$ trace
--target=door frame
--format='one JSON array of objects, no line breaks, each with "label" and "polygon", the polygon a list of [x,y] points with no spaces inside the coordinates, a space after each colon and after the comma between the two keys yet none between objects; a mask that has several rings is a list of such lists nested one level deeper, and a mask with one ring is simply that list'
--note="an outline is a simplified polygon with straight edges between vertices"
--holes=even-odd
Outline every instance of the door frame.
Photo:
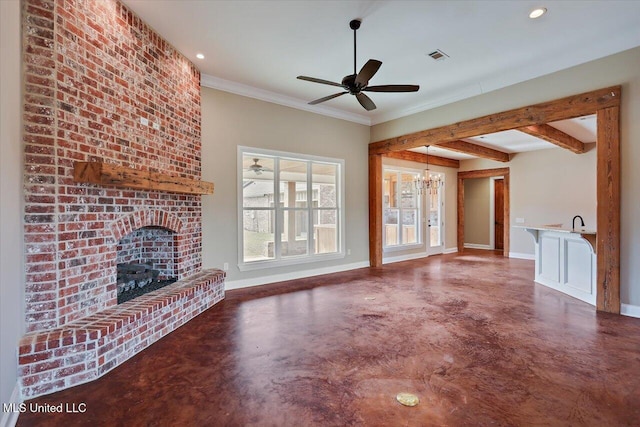
[{"label": "door frame", "polygon": [[[509,223],[510,213],[510,167],[502,168],[466,171],[458,172],[457,177],[458,181],[457,190],[457,240],[458,252],[464,252],[464,247],[464,179],[483,178],[502,177],[504,180],[504,219],[505,223]],[[505,226],[503,236],[503,257],[509,257],[510,227]]]},{"label": "door frame", "polygon": [[[490,245],[492,250],[496,250],[496,235],[495,231],[496,219],[495,207],[496,197],[495,184],[497,180],[503,179],[503,176],[498,176],[494,177],[490,177],[490,216],[489,221]],[[504,198],[504,182],[503,184],[503,200]],[[503,216],[503,228],[505,218]],[[503,207],[504,205],[504,199],[503,201]]]}]

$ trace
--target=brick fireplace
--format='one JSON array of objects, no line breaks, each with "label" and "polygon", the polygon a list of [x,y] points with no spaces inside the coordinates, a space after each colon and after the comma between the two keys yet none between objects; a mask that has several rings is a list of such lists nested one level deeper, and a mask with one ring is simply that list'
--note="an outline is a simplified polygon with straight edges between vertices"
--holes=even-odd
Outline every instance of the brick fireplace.
[{"label": "brick fireplace", "polygon": [[150,268],[158,272],[158,279],[161,280],[171,279],[175,277],[174,240],[175,231],[168,228],[156,226],[147,226],[136,230],[120,239],[117,248],[117,264],[138,264],[136,263],[148,264]]},{"label": "brick fireplace", "polygon": [[[25,164],[25,214],[24,218],[26,285],[25,292],[26,330],[19,349],[19,369],[23,398],[31,398],[95,379],[224,298],[224,273],[218,270],[202,270],[201,195],[81,183],[74,181],[75,162],[99,162],[196,181],[201,179],[200,76],[198,69],[123,5],[115,0],[24,0],[23,5],[24,132]],[[171,237],[159,238],[158,247],[171,252],[160,257],[166,273],[178,278],[178,282],[117,306],[116,266],[119,248],[151,230],[165,230]]]}]

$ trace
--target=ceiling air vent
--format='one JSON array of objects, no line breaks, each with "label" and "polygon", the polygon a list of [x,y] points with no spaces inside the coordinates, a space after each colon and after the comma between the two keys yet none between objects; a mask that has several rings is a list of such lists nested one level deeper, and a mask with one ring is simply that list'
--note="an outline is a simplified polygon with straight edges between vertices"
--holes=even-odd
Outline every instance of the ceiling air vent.
[{"label": "ceiling air vent", "polygon": [[431,58],[437,61],[445,60],[446,59],[450,57],[445,53],[439,49],[436,50],[428,54]]}]

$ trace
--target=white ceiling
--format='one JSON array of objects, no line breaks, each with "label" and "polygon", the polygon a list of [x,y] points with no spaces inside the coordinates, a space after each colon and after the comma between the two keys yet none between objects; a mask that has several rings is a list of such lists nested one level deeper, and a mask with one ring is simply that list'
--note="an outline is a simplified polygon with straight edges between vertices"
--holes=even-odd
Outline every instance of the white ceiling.
[{"label": "white ceiling", "polygon": [[[367,124],[374,124],[476,95],[628,49],[640,45],[640,1],[572,1],[543,0],[527,1],[289,1],[123,0],[129,7],[200,68],[205,85]],[[418,93],[368,93],[379,108],[367,113],[352,96],[343,96],[316,106],[307,106],[306,102],[337,92],[334,87],[297,80],[297,75],[306,75],[338,82],[353,71],[353,34],[347,23],[354,18],[362,19],[362,26],[358,32],[358,70],[370,57],[384,62],[370,84],[420,84]],[[528,17],[529,11],[538,6],[545,6],[549,12],[535,21]],[[451,57],[444,61],[435,61],[426,55],[439,48]],[[204,61],[196,58],[198,51],[205,55]]]},{"label": "white ceiling", "polygon": [[[375,124],[470,97],[628,49],[640,46],[640,1],[560,1],[556,0],[528,1],[341,1],[271,0],[251,1],[163,0],[123,0],[129,7],[200,68],[203,85],[364,124]],[[357,70],[371,57],[384,63],[369,84],[420,84],[418,93],[368,93],[378,107],[375,111],[366,112],[354,97],[346,95],[315,106],[307,105],[309,101],[341,91],[335,87],[298,80],[300,74],[337,82],[353,71],[353,34],[348,22],[355,18],[363,19],[358,35]],[[547,142],[515,130],[466,139],[470,142],[511,153],[556,147]],[[555,122],[551,125],[584,142],[596,142],[595,116]],[[475,157],[431,146],[429,154],[462,160]],[[541,6],[549,9],[545,15],[535,20],[528,18],[529,11]],[[450,58],[435,62],[427,54],[437,49],[444,51]],[[204,60],[195,58],[198,52],[206,55]]]}]

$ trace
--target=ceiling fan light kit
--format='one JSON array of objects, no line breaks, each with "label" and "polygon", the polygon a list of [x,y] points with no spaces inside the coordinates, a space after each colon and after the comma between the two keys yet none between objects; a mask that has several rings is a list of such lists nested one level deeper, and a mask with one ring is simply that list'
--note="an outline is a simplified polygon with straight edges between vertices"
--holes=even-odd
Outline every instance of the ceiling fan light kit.
[{"label": "ceiling fan light kit", "polygon": [[254,158],[252,159],[254,163],[248,167],[249,170],[254,172],[256,175],[260,175],[264,172],[271,172],[272,170],[263,166],[258,163],[261,160],[258,158]]},{"label": "ceiling fan light kit", "polygon": [[354,33],[354,61],[353,74],[345,76],[340,83],[330,81],[306,76],[297,76],[298,79],[332,86],[341,87],[344,91],[323,97],[309,102],[310,105],[315,105],[343,95],[348,93],[355,96],[359,103],[368,111],[376,109],[376,105],[364,92],[415,92],[419,90],[419,85],[390,85],[368,86],[370,79],[375,75],[383,62],[373,59],[369,59],[364,65],[358,74],[356,71],[356,55],[357,51],[356,32],[360,27],[362,21],[355,19],[348,24]]}]

